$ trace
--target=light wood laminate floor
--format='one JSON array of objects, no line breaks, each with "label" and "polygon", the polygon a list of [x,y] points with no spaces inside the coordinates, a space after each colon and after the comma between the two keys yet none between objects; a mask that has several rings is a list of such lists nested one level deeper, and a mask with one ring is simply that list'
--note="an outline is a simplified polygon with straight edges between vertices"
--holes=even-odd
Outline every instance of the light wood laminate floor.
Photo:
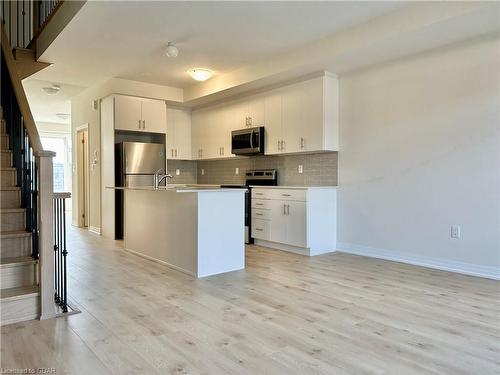
[{"label": "light wood laminate floor", "polygon": [[119,243],[106,240],[82,230],[69,228],[69,271],[71,300],[76,301],[83,313],[53,320],[28,322],[1,327],[1,368],[55,368],[58,374],[251,374],[500,374],[500,282],[385,261],[337,253],[312,258],[255,247],[247,248],[247,270],[197,280],[163,266],[122,251]]}]

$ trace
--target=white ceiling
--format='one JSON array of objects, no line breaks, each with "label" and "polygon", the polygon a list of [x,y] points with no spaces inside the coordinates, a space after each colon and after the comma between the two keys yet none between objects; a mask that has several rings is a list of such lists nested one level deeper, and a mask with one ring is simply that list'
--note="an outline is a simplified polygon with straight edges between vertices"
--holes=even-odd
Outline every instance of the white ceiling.
[{"label": "white ceiling", "polygon": [[[66,113],[71,114],[71,107],[70,98],[81,92],[85,88],[78,86],[65,84],[60,82],[36,80],[37,79],[25,79],[23,84],[34,119],[36,123],[44,122],[47,123],[70,124],[72,119],[61,119],[55,114],[60,113]],[[55,84],[59,84],[61,87],[60,91],[54,95],[48,95],[41,89],[44,87],[49,87]]]},{"label": "white ceiling", "polygon": [[[178,87],[186,87],[195,83],[185,72],[190,67],[206,67],[215,71],[217,75],[224,74],[257,60],[293,50],[345,28],[359,24],[403,6],[403,3],[389,2],[171,2],[164,1],[117,2],[89,1],[42,55],[40,60],[56,64],[50,69],[46,69],[36,74],[34,78],[49,81],[54,80],[80,86],[89,86],[112,77],[116,77]],[[176,59],[168,58],[164,55],[165,43],[174,40],[181,52]]]}]

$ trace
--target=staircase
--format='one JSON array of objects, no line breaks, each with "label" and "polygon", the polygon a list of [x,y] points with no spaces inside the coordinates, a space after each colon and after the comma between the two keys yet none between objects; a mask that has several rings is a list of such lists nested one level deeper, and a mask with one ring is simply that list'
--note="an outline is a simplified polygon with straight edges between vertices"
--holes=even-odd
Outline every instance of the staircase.
[{"label": "staircase", "polygon": [[9,148],[9,141],[5,121],[3,117],[3,108],[0,107],[0,137],[1,141],[0,148],[0,163],[1,167],[0,192],[0,274],[1,281],[0,300],[1,316],[0,320],[2,325],[36,318],[40,316],[40,293],[38,275],[38,261],[32,257],[32,246],[31,233],[26,230],[26,209],[21,207],[21,194],[20,187],[16,186],[17,178],[17,170],[13,166],[12,152]]}]

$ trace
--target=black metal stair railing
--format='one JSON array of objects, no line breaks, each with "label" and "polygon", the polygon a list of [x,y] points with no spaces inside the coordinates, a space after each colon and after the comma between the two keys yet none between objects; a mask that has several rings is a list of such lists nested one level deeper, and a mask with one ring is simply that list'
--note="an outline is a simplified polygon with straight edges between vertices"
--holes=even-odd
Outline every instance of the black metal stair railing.
[{"label": "black metal stair railing", "polygon": [[0,100],[3,110],[3,114],[6,124],[6,131],[9,137],[9,148],[12,152],[12,165],[17,171],[17,178],[16,185],[20,187],[21,193],[21,207],[26,209],[26,213],[25,217],[26,221],[25,230],[31,233],[31,245],[33,258],[38,259],[39,255],[39,248],[38,207],[39,177],[36,162],[32,145],[30,141],[23,117],[16,98],[3,53],[1,59],[1,91]]},{"label": "black metal stair railing", "polygon": [[54,193],[53,205],[54,237],[54,278],[55,292],[54,297],[55,301],[61,308],[64,313],[68,311],[67,294],[67,256],[68,252],[66,246],[66,220],[65,216],[66,202],[66,198],[71,197],[70,193]]},{"label": "black metal stair railing", "polygon": [[27,48],[37,34],[49,21],[50,17],[62,3],[62,0],[0,0],[1,4],[0,9],[0,17],[5,28],[9,42],[11,47]]}]

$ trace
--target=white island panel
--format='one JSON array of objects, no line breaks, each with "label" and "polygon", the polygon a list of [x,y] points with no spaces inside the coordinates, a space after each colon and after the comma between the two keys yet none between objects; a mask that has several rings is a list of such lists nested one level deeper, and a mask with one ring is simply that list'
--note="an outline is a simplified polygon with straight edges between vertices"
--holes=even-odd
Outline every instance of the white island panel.
[{"label": "white island panel", "polygon": [[202,277],[221,273],[231,271],[243,269],[245,265],[245,261],[244,254],[245,250],[244,213],[244,194],[236,191],[230,192],[230,191],[223,194],[218,192],[202,192],[198,193],[198,277]]}]

